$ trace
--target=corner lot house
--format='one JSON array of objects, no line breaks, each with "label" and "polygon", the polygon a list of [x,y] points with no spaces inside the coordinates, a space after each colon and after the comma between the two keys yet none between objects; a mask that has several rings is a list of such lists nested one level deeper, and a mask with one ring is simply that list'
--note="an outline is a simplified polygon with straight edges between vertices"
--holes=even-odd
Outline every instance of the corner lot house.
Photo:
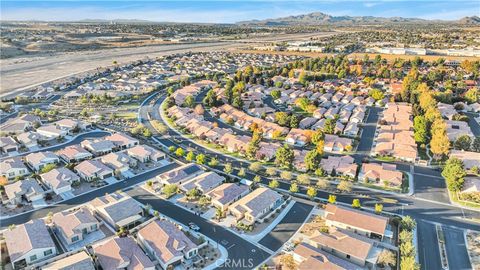
[{"label": "corner lot house", "polygon": [[198,165],[191,163],[189,163],[172,170],[166,172],[157,176],[156,178],[160,183],[161,184],[165,185],[170,184],[181,184],[192,178],[205,172],[205,171],[201,169]]},{"label": "corner lot house", "polygon": [[155,258],[163,269],[167,269],[171,265],[173,267],[182,263],[184,259],[189,259],[197,255],[198,251],[198,246],[194,243],[180,230],[171,222],[164,220],[155,220],[139,230],[137,237],[139,242],[143,245],[149,254]]},{"label": "corner lot house", "polygon": [[36,130],[38,134],[39,134],[47,139],[57,139],[59,138],[64,137],[67,135],[67,131],[63,130],[58,127],[54,125],[46,125],[40,127]]},{"label": "corner lot house", "polygon": [[98,259],[98,265],[105,269],[125,269],[132,270],[136,269],[155,270],[155,266],[153,263],[131,237],[124,237],[122,238],[114,237],[93,247],[94,252]]},{"label": "corner lot house", "polygon": [[253,224],[258,221],[258,222],[272,210],[280,206],[283,201],[283,197],[278,193],[268,188],[260,187],[231,205],[229,208],[230,213],[234,215],[237,219],[237,221],[241,221],[247,224]]},{"label": "corner lot house", "polygon": [[32,153],[25,156],[25,160],[27,163],[33,170],[38,171],[42,170],[46,165],[51,164],[56,164],[60,162],[59,158],[57,155],[50,151],[44,151],[46,152],[42,152]]},{"label": "corner lot house", "polygon": [[206,194],[207,197],[211,199],[211,204],[215,207],[220,209],[225,212],[231,204],[242,197],[249,193],[249,187],[245,185],[238,184],[232,183],[226,183],[217,187]]},{"label": "corner lot house", "polygon": [[127,150],[127,154],[132,157],[143,163],[150,161],[159,161],[165,158],[165,154],[149,146],[145,145],[138,145],[134,147]]},{"label": "corner lot house", "polygon": [[63,160],[67,163],[72,163],[81,161],[92,158],[93,157],[92,153],[91,153],[83,148],[79,145],[73,145],[66,147],[56,152],[57,155]]},{"label": "corner lot house", "polygon": [[365,182],[372,182],[375,184],[380,185],[384,182],[391,186],[401,186],[402,182],[403,176],[402,172],[396,170],[396,164],[381,163],[383,164],[371,163],[364,163],[358,177],[360,181],[361,180]]},{"label": "corner lot house", "polygon": [[324,269],[333,270],[339,270],[356,269],[357,266],[334,256],[329,254],[322,250],[304,242],[297,245],[293,252],[293,257],[295,262],[298,266],[297,269],[300,270]]},{"label": "corner lot house", "polygon": [[41,267],[44,270],[77,270],[75,269],[84,270],[95,270],[94,264],[91,257],[84,251],[79,252],[61,259],[55,261],[49,264]]},{"label": "corner lot house", "polygon": [[12,265],[15,269],[21,269],[31,264],[36,263],[49,258],[55,256],[57,252],[56,247],[45,225],[44,221],[40,219],[36,219],[20,225],[17,225],[15,228],[6,230],[4,233],[5,240]]},{"label": "corner lot house", "polygon": [[55,226],[55,231],[69,246],[79,241],[82,241],[86,235],[98,230],[100,226],[100,224],[87,207],[83,207],[79,209],[70,212],[68,211],[60,212],[53,215],[52,221]]},{"label": "corner lot house", "polygon": [[354,209],[350,209],[340,206],[328,204],[325,209],[325,214],[326,224],[329,226],[333,226],[373,238],[393,238],[393,233],[389,229],[388,218]]},{"label": "corner lot house", "polygon": [[56,168],[46,173],[40,175],[40,177],[45,184],[54,191],[57,195],[62,193],[71,191],[71,184],[80,181],[80,177],[76,174],[68,169],[63,167],[59,168]]},{"label": "corner lot house", "polygon": [[97,160],[85,160],[78,165],[74,167],[74,171],[76,171],[80,176],[80,177],[86,181],[93,181],[97,179],[103,180],[113,176],[113,170],[108,167],[99,161]]},{"label": "corner lot house", "polygon": [[20,157],[15,157],[13,158],[5,159],[0,162],[0,176],[4,176],[5,177],[9,180],[13,179],[17,177],[22,177],[30,174],[29,170],[28,169],[22,161]]},{"label": "corner lot house", "polygon": [[23,180],[20,180],[10,184],[4,186],[4,188],[7,199],[5,203],[9,203],[13,205],[21,203],[24,199],[28,202],[32,202],[42,200],[44,196],[44,191],[37,181],[33,179],[27,179]]},{"label": "corner lot house", "polygon": [[138,140],[127,135],[122,133],[115,133],[115,134],[108,136],[107,135],[104,139],[113,143],[117,149],[121,150],[133,147],[134,146],[139,145],[139,140]]},{"label": "corner lot house", "polygon": [[454,157],[457,158],[463,162],[464,166],[465,169],[469,170],[474,167],[480,168],[480,153],[476,152],[457,150],[451,150],[450,155],[450,157]]},{"label": "corner lot house", "polygon": [[376,264],[380,249],[373,247],[373,241],[367,238],[361,238],[353,233],[342,232],[334,228],[330,228],[328,233],[325,233],[317,231],[317,235],[310,238],[310,243],[314,246],[335,255],[336,256],[361,266],[369,265],[373,266]]},{"label": "corner lot house", "polygon": [[123,227],[127,227],[140,221],[142,217],[143,210],[137,202],[129,196],[125,194],[117,193],[112,193],[106,195],[102,197],[97,198],[90,202],[91,209],[106,221],[110,225],[118,228]]},{"label": "corner lot house", "polygon": [[58,127],[62,130],[65,130],[68,134],[72,135],[74,133],[78,131],[83,130],[90,126],[89,124],[83,123],[83,122],[71,119],[62,119],[55,122],[54,125]]}]

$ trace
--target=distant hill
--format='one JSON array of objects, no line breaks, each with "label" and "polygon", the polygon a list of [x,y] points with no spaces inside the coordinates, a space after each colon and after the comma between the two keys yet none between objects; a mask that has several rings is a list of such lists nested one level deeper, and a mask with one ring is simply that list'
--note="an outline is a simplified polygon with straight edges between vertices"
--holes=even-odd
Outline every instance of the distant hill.
[{"label": "distant hill", "polygon": [[431,21],[423,19],[415,18],[392,17],[386,18],[382,17],[364,16],[334,16],[319,12],[314,12],[314,13],[270,19],[262,20],[256,20],[237,22],[237,24],[244,25],[253,25],[276,26],[305,25],[316,25],[339,24],[375,24],[382,23],[380,24],[391,23],[417,23],[440,22],[447,22],[467,24],[479,23],[479,17],[477,16],[463,18],[457,21]]},{"label": "distant hill", "polygon": [[480,17],[478,16],[473,16],[469,17],[465,17],[459,20],[458,22],[464,24],[480,24]]}]

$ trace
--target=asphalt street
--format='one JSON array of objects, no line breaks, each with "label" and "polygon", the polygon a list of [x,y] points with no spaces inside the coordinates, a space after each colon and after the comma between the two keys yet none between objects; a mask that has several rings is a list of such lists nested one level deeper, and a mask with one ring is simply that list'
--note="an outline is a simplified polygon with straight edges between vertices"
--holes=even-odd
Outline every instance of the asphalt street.
[{"label": "asphalt street", "polygon": [[229,260],[223,265],[219,265],[219,269],[252,269],[268,258],[270,254],[257,246],[243,239],[234,233],[217,224],[211,222],[182,208],[181,208],[170,202],[162,199],[148,192],[141,188],[137,187],[127,191],[129,195],[141,203],[150,205],[162,214],[167,216],[181,223],[186,224],[193,222],[197,224],[200,228],[201,233],[214,240],[219,244],[224,246],[227,250]]},{"label": "asphalt street", "polygon": [[442,269],[442,266],[438,242],[437,234],[435,229],[435,225],[417,219],[417,233],[419,248],[418,252],[419,254],[419,261],[422,270],[438,270]]},{"label": "asphalt street", "polygon": [[283,219],[277,224],[272,231],[268,233],[265,237],[260,240],[259,243],[273,251],[277,251],[285,243],[290,239],[301,226],[313,208],[313,205],[297,201]]},{"label": "asphalt street", "polygon": [[461,270],[472,269],[472,268],[466,247],[464,232],[460,230],[444,226],[442,227],[444,235],[447,253],[447,258],[449,265],[449,269]]}]

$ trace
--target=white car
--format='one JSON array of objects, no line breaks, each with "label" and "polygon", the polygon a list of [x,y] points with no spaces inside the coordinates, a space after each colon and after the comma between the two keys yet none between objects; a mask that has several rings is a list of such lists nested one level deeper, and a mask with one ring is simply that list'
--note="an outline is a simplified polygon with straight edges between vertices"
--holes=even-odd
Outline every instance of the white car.
[{"label": "white car", "polygon": [[192,222],[191,222],[188,224],[190,229],[196,231],[200,231],[200,227],[194,223]]}]

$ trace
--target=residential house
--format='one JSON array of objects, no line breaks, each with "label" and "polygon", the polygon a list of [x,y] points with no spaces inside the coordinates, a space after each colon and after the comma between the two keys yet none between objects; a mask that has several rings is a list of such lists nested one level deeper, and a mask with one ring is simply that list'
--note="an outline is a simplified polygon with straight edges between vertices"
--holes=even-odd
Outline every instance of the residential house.
[{"label": "residential house", "polygon": [[331,270],[341,270],[354,269],[358,267],[350,263],[334,256],[329,254],[322,250],[304,242],[302,242],[296,246],[292,253],[295,262],[298,270],[326,269]]},{"label": "residential house", "polygon": [[111,153],[101,157],[101,162],[108,166],[109,167],[114,170],[115,174],[120,175],[124,175],[131,169],[129,168],[133,168],[137,166],[137,161],[134,159],[128,156],[126,153],[122,152],[114,152],[116,153]]},{"label": "residential house", "polygon": [[287,135],[285,141],[289,144],[302,146],[310,142],[311,137],[312,133],[311,130],[307,130],[301,129],[292,128],[288,134]]},{"label": "residential house", "polygon": [[348,123],[345,127],[343,131],[343,134],[347,136],[355,137],[357,136],[359,132],[359,128],[357,123],[353,122],[348,122]]},{"label": "residential house", "polygon": [[164,185],[173,184],[180,184],[184,183],[188,180],[205,172],[201,167],[193,163],[189,163],[174,169],[161,174],[156,177],[160,184]]},{"label": "residential house", "polygon": [[66,211],[55,213],[52,218],[52,221],[54,225],[55,231],[60,238],[68,245],[71,245],[84,240],[87,235],[98,230],[99,230],[100,224],[98,220],[94,217],[90,210],[86,207],[80,207],[82,208],[71,211]]},{"label": "residential house", "polygon": [[104,139],[113,143],[117,149],[121,150],[133,147],[134,146],[139,145],[139,140],[136,139],[123,133],[115,133],[113,134],[104,138]]},{"label": "residential house", "polygon": [[307,129],[309,128],[318,121],[318,119],[314,117],[304,117],[299,123],[299,128],[302,129]]},{"label": "residential house", "polygon": [[271,189],[263,187],[259,187],[247,195],[232,204],[229,208],[229,212],[236,217],[237,221],[239,221],[248,224],[253,224],[256,222],[261,222],[262,218],[269,214],[269,212],[278,207],[283,203],[283,196]]},{"label": "residential house", "polygon": [[437,108],[438,108],[442,116],[448,119],[448,120],[452,120],[454,115],[458,114],[453,105],[449,104],[441,103],[443,102],[438,102],[437,104]]},{"label": "residential house", "polygon": [[41,267],[44,270],[75,270],[79,269],[84,270],[95,270],[94,264],[92,258],[88,255],[86,251],[82,250],[82,251],[76,253],[72,255],[67,255],[69,256],[54,261],[48,264]]},{"label": "residential house", "polygon": [[4,204],[8,203],[12,205],[20,204],[24,200],[28,202],[33,202],[42,200],[44,197],[44,191],[37,181],[33,179],[27,179],[23,180],[20,180],[4,186],[4,190],[7,200],[3,202]]},{"label": "residential house", "polygon": [[100,156],[111,152],[116,148],[116,145],[111,141],[103,139],[88,139],[86,140],[85,140],[80,143],[81,147],[82,147],[92,153],[96,156]]},{"label": "residential house", "polygon": [[1,132],[7,134],[19,134],[24,132],[33,128],[37,125],[41,125],[41,119],[37,116],[29,114],[25,114],[21,116],[7,121],[2,125],[0,127]]},{"label": "residential house", "polygon": [[473,168],[474,167],[480,168],[480,153],[478,152],[469,151],[457,150],[452,149],[450,152],[450,158],[456,158],[462,161],[465,169],[469,170]]},{"label": "residential house", "polygon": [[83,123],[82,121],[70,119],[62,119],[52,123],[60,129],[66,131],[68,135],[72,135],[77,132],[81,130],[84,130],[91,125]]},{"label": "residential house", "polygon": [[0,152],[7,154],[13,153],[18,151],[19,147],[18,143],[11,137],[0,137]]},{"label": "residential house", "polygon": [[138,269],[147,270],[154,270],[156,269],[154,264],[138,245],[132,237],[128,236],[126,237],[115,237],[98,244],[93,247],[94,254],[96,255],[98,265],[103,269],[119,269],[134,270]]},{"label": "residential house", "polygon": [[203,194],[205,194],[220,185],[225,181],[225,177],[219,175],[215,172],[206,172],[204,173],[199,175],[193,178],[189,181],[181,185],[179,188],[185,192],[189,192],[190,190],[195,189],[199,191]]},{"label": "residential house", "polygon": [[462,188],[461,193],[472,193],[479,194],[480,192],[480,177],[476,176],[470,176],[464,178],[464,182]]},{"label": "residential house", "polygon": [[389,230],[389,219],[383,216],[377,215],[363,211],[354,209],[350,209],[342,206],[327,204],[325,211],[325,218],[327,226],[332,226],[347,230],[352,231],[360,235],[364,235],[371,238],[377,238],[382,239],[386,238],[391,239],[394,233]]},{"label": "residential house", "polygon": [[103,180],[114,176],[114,171],[107,166],[105,165],[101,162],[97,160],[86,160],[81,162],[81,163],[74,167],[74,171],[78,173],[81,178],[86,181],[93,181],[97,179],[99,180]]},{"label": "residential house", "polygon": [[348,152],[348,148],[352,146],[354,142],[350,139],[337,136],[338,135],[325,134],[324,141],[324,151],[331,152],[342,152],[347,150]]},{"label": "residential house", "polygon": [[122,193],[111,193],[101,197],[96,198],[89,203],[89,207],[97,214],[103,219],[111,226],[118,228],[123,227],[127,228],[140,222],[143,218],[143,210],[139,203],[132,198],[126,194]]},{"label": "residential house", "polygon": [[358,165],[354,163],[354,159],[350,156],[329,156],[321,160],[320,165],[324,171],[331,175],[343,175],[348,176],[354,178],[356,175]]},{"label": "residential house", "polygon": [[83,148],[79,145],[72,145],[64,148],[56,152],[56,153],[64,162],[69,163],[73,163],[93,158],[93,154]]},{"label": "residential house", "polygon": [[21,158],[19,157],[15,157],[6,159],[0,161],[0,176],[6,177],[9,180],[13,179],[17,177],[23,177],[30,174],[30,172],[23,162]]},{"label": "residential house", "polygon": [[461,136],[465,136],[465,135],[471,138],[472,139],[475,137],[468,123],[463,121],[445,120],[446,126],[446,132],[448,137],[450,141],[454,142],[455,141]]},{"label": "residential house", "polygon": [[239,199],[249,193],[249,187],[245,185],[238,184],[232,183],[224,183],[205,194],[211,200],[211,204],[215,207],[220,209],[225,212],[231,204]]},{"label": "residential house", "polygon": [[395,164],[384,163],[380,164],[376,163],[364,163],[359,174],[358,179],[363,181],[367,183],[373,183],[377,185],[381,185],[383,184],[391,186],[399,187],[402,185],[403,175],[401,171],[397,171]]},{"label": "residential house", "polygon": [[143,163],[151,161],[157,162],[163,159],[165,159],[166,155],[162,152],[151,147],[146,145],[137,145],[137,146],[130,148],[127,150],[127,154],[132,157]]},{"label": "residential house", "polygon": [[56,246],[51,237],[43,220],[41,219],[35,219],[23,224],[18,225],[11,229],[5,230],[3,234],[6,244],[11,263],[14,269],[23,269],[27,266],[55,256],[57,252]]},{"label": "residential house", "polygon": [[314,236],[309,239],[310,244],[343,259],[351,262],[360,266],[375,266],[379,255],[382,250],[373,246],[373,241],[367,238],[361,238],[361,236],[346,232],[330,227],[328,232],[323,232],[317,231]]},{"label": "residential house", "polygon": [[66,168],[62,167],[60,168],[56,168],[46,173],[39,175],[43,183],[44,183],[56,193],[54,194],[61,194],[66,192],[70,192],[72,190],[71,185],[72,184],[80,181],[80,177],[70,170]]},{"label": "residential house", "polygon": [[53,125],[48,125],[40,126],[40,127],[36,129],[36,132],[47,139],[57,139],[65,137],[68,134],[66,130],[63,130],[58,127],[58,126],[51,124]]},{"label": "residential house", "polygon": [[31,131],[27,131],[20,134],[16,136],[17,141],[28,149],[34,149],[38,146],[39,142],[40,141],[44,139],[38,132]]},{"label": "residential house", "polygon": [[169,269],[175,265],[179,265],[186,259],[190,259],[194,257],[198,254],[198,246],[188,237],[179,228],[169,221],[165,220],[154,220],[139,230],[137,236],[138,240],[144,247],[149,255],[155,258],[163,269]]},{"label": "residential house", "polygon": [[25,156],[25,160],[28,165],[35,171],[41,171],[46,165],[53,164],[58,164],[60,161],[59,157],[54,153],[50,151],[46,151],[44,152],[38,152],[29,154]]}]

